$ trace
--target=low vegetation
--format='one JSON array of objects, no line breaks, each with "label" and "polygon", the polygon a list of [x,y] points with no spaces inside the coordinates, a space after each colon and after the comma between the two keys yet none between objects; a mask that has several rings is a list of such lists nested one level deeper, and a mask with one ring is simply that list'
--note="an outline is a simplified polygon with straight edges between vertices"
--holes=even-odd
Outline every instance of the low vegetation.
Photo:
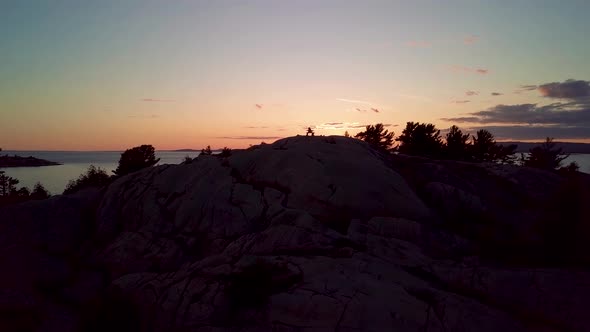
[{"label": "low vegetation", "polygon": [[202,149],[200,155],[212,155],[212,151],[209,145],[206,148]]},{"label": "low vegetation", "polygon": [[191,156],[186,155],[183,159],[182,163],[185,164],[191,164],[193,162],[193,158],[189,157]]},{"label": "low vegetation", "polygon": [[528,156],[521,156],[522,164],[525,166],[548,170],[554,170],[560,168],[562,164],[562,161],[566,159],[569,155],[563,154],[562,149],[555,146],[555,144],[551,138],[547,138],[546,141],[539,146],[530,149]]},{"label": "low vegetation", "polygon": [[50,197],[50,193],[45,189],[41,183],[36,183],[32,191],[25,187],[17,188],[17,185],[21,182],[17,179],[6,175],[4,171],[0,171],[0,206],[18,203],[31,200],[41,200]]},{"label": "low vegetation", "polygon": [[91,165],[85,173],[81,174],[78,178],[74,180],[70,180],[65,189],[63,194],[71,194],[86,188],[95,187],[102,187],[109,184],[111,182],[111,178],[104,169]]},{"label": "low vegetation", "polygon": [[232,152],[230,148],[226,147],[224,147],[219,155],[221,157],[227,157],[231,156]]}]

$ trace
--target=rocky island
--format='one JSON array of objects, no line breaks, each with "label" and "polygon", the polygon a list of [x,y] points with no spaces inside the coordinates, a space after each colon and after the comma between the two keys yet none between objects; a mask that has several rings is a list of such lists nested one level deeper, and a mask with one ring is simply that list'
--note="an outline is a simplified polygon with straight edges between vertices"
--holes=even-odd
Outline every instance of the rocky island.
[{"label": "rocky island", "polygon": [[36,167],[45,166],[62,165],[59,163],[50,161],[33,157],[32,156],[26,157],[19,156],[15,155],[14,156],[4,155],[0,155],[0,168],[15,167]]},{"label": "rocky island", "polygon": [[344,137],[290,137],[232,153],[228,156],[201,155],[190,163],[151,167],[122,177],[103,188],[0,208],[0,331],[540,331],[590,331],[590,282],[589,217],[590,179],[581,173],[565,177],[551,172],[509,165],[480,164],[383,154],[362,141]]}]

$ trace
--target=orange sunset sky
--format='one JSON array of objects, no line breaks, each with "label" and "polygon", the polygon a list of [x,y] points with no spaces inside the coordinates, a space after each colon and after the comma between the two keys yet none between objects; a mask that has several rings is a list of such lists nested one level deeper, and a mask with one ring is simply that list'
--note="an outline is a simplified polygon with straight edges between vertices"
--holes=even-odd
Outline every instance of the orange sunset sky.
[{"label": "orange sunset sky", "polygon": [[0,9],[0,148],[16,150],[119,150],[141,144],[152,144],[158,149],[201,148],[205,146],[238,148],[303,133],[308,126],[315,128],[316,134],[341,135],[347,130],[353,135],[365,125],[382,122],[399,135],[406,121],[434,122],[441,130],[455,123],[464,129],[488,128],[501,140],[540,140],[549,135],[559,140],[590,141],[590,45],[588,41],[590,1],[569,1],[567,6],[554,1],[300,1],[121,1],[23,1],[4,2]]}]

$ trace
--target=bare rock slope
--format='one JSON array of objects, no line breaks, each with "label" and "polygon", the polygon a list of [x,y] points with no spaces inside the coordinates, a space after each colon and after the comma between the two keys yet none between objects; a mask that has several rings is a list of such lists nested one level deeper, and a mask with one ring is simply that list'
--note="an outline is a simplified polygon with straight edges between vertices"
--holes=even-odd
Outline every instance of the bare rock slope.
[{"label": "bare rock slope", "polygon": [[522,267],[482,263],[471,235],[481,229],[460,224],[445,228],[449,219],[468,210],[467,219],[490,215],[491,223],[507,223],[506,214],[529,219],[510,232],[517,237],[539,217],[535,214],[504,203],[500,197],[486,193],[492,186],[506,195],[529,203],[543,199],[526,188],[537,185],[549,186],[561,181],[551,175],[506,168],[500,171],[486,167],[457,164],[434,164],[428,161],[381,155],[363,142],[342,137],[294,137],[236,152],[229,157],[201,156],[189,164],[156,166],[121,178],[101,191],[92,190],[39,202],[32,202],[0,210],[0,266],[4,267],[0,287],[0,330],[63,331],[387,331],[590,331],[590,274],[585,269]]}]

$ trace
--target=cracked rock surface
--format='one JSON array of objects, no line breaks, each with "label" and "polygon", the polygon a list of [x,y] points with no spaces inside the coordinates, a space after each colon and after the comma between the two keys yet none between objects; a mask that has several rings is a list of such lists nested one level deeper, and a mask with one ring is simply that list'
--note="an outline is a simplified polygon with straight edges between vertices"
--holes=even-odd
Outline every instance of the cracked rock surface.
[{"label": "cracked rock surface", "polygon": [[376,152],[363,142],[343,137],[294,137],[232,153],[231,157],[201,156],[190,164],[157,166],[120,178],[106,188],[0,209],[0,331],[431,331],[590,331],[590,273],[583,269],[511,266],[485,263],[474,254],[472,241],[439,225],[458,209],[467,209],[472,217],[486,211],[503,212],[495,206],[507,206],[496,195],[478,191],[485,185],[496,186],[519,199],[536,200],[539,193],[516,192],[511,186],[525,178],[529,187],[547,186],[559,179],[522,174],[508,169],[498,170],[477,166],[464,178],[452,172],[463,164],[429,166],[428,162],[407,158],[391,159]]}]

